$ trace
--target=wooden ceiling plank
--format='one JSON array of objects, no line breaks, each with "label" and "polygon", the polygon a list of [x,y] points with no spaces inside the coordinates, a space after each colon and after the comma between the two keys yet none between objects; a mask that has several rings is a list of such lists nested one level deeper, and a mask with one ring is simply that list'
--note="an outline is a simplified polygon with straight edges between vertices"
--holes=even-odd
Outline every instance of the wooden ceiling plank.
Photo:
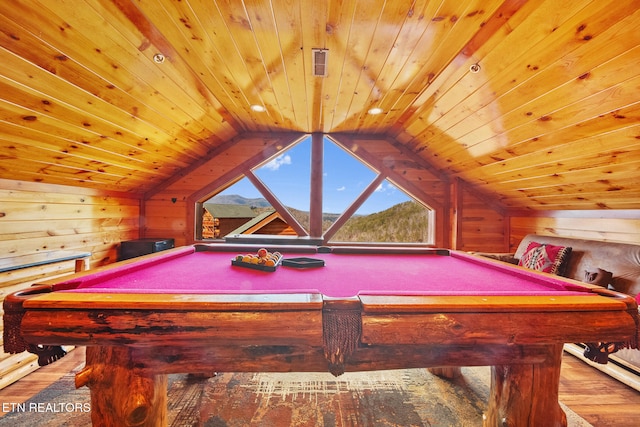
[{"label": "wooden ceiling plank", "polygon": [[601,193],[570,195],[569,196],[559,193],[558,197],[553,198],[539,197],[529,197],[525,200],[530,203],[523,203],[522,195],[517,199],[505,199],[503,202],[511,208],[525,207],[542,210],[568,210],[572,209],[595,210],[633,210],[635,205],[632,200],[633,194],[620,194],[620,198],[611,197],[611,192]]},{"label": "wooden ceiling plank", "polygon": [[[377,117],[370,117],[362,126],[368,132],[382,132],[393,126],[411,104],[415,109],[417,99],[422,91],[449,65],[468,42],[486,24],[486,20],[492,14],[499,2],[474,1],[445,3],[436,12],[428,23],[419,42],[411,53],[410,62],[404,63],[398,74],[404,78],[395,80],[393,86],[388,88],[384,93],[379,103],[385,111],[390,112],[381,117],[376,127],[368,122]],[[416,72],[407,73],[407,69],[412,70],[420,70]],[[438,32],[442,33],[439,37]]]},{"label": "wooden ceiling plank", "polygon": [[[472,122],[466,127],[473,129],[473,120],[479,120],[479,126],[495,119],[495,111],[508,113],[521,106],[523,99],[535,99],[551,88],[562,86],[583,75],[598,65],[622,53],[633,45],[624,43],[611,46],[606,32],[619,20],[626,16],[624,12],[616,13],[609,12],[611,5],[603,2],[603,9],[589,10],[592,15],[576,14],[535,45],[517,60],[505,61],[505,57],[490,55],[483,59],[483,72],[469,76],[470,81],[485,85],[485,89],[480,88],[474,93],[461,95],[466,98],[464,110],[456,108],[460,113],[446,114],[448,123],[444,122],[437,125],[452,136],[457,137],[453,127],[463,122]],[[499,67],[503,68],[505,63],[511,64],[501,74],[490,76],[491,70]],[[484,110],[489,113],[487,118],[474,118]],[[590,43],[604,45],[607,49],[599,49]],[[505,49],[510,48],[512,43],[505,43]],[[584,39],[588,37],[592,37],[587,44]],[[578,31],[583,26],[589,30]],[[587,49],[589,54],[581,54]],[[492,103],[497,106],[491,108]]]},{"label": "wooden ceiling plank", "polygon": [[[101,148],[94,154],[98,156],[105,155],[110,151],[127,158],[130,163],[135,157],[142,163],[152,163],[157,165],[161,163],[167,163],[168,169],[173,165],[185,164],[179,157],[180,153],[165,149],[156,143],[137,136],[131,135],[124,129],[112,123],[106,123],[101,119],[90,115],[47,94],[41,93],[19,83],[0,76],[0,86],[2,90],[2,97],[14,105],[3,103],[3,118],[18,124],[24,124],[28,122],[31,127],[44,126],[44,122],[48,122],[51,129],[56,129],[56,133],[79,143]],[[10,61],[12,74],[19,74],[22,69]],[[66,85],[52,75],[51,86],[61,83],[61,92]],[[44,85],[47,81],[48,75],[43,73],[39,81]],[[128,143],[118,142],[118,138],[126,139]],[[27,108],[18,108],[19,104]],[[35,75],[42,72],[38,70]]]},{"label": "wooden ceiling plank", "polygon": [[[558,105],[558,110],[549,112],[549,114],[538,115],[536,120],[508,131],[502,132],[488,140],[489,148],[484,144],[466,145],[470,153],[476,153],[486,155],[495,153],[500,146],[495,140],[521,141],[535,138],[550,132],[596,118],[606,116],[609,121],[616,121],[616,115],[609,114],[623,108],[632,105],[637,101],[637,95],[640,90],[640,74],[638,76],[609,87],[595,94],[566,105]],[[462,145],[465,141],[457,141]],[[485,135],[490,132],[487,128]]]},{"label": "wooden ceiling plank", "polygon": [[550,182],[560,181],[568,183],[577,184],[603,183],[610,187],[612,192],[616,188],[623,188],[631,186],[637,190],[637,185],[633,180],[627,181],[638,173],[640,165],[640,158],[638,158],[636,150],[635,154],[631,153],[627,158],[613,163],[595,164],[591,166],[581,167],[577,164],[575,168],[567,170],[562,170],[545,174],[543,171],[536,176],[518,177],[501,181],[499,185],[509,185],[529,181],[533,183],[538,182],[542,186],[546,185]]},{"label": "wooden ceiling plank", "polygon": [[133,183],[149,185],[154,179],[154,173],[114,166],[88,158],[84,158],[46,149],[29,144],[22,144],[15,141],[7,141],[0,135],[0,144],[7,154],[4,154],[0,159],[9,162],[13,162],[13,169],[17,169],[17,164],[21,168],[14,173],[18,174],[22,171],[24,162],[21,160],[26,158],[30,160],[29,163],[37,162],[38,164],[55,165],[83,171],[89,173],[103,174],[116,180],[126,179]]},{"label": "wooden ceiling plank", "polygon": [[[455,138],[459,136],[450,130],[456,125],[469,127],[467,118],[476,112],[474,106],[477,101],[478,111],[518,84],[514,76],[532,75],[547,62],[541,61],[536,55],[551,57],[546,50],[557,54],[561,45],[563,54],[579,44],[575,40],[575,27],[572,21],[580,22],[575,10],[579,0],[574,0],[557,4],[557,2],[545,2],[531,14],[513,31],[482,58],[478,58],[481,68],[479,73],[468,73],[459,81],[442,87],[441,93],[426,119],[428,123]],[[534,47],[525,51],[512,48],[525,43]],[[489,119],[495,118],[495,107],[488,112],[493,111]],[[510,72],[517,64],[519,73]],[[501,111],[510,111],[500,103]],[[459,107],[464,100],[464,108]],[[470,102],[465,101],[469,98]]]},{"label": "wooden ceiling plank", "polygon": [[88,183],[97,188],[116,191],[125,191],[129,187],[121,183],[125,178],[115,179],[110,179],[106,174],[102,174],[98,172],[40,162],[36,160],[29,162],[29,164],[20,166],[20,171],[16,170],[15,162],[12,161],[0,160],[0,171],[6,172],[15,176],[21,180],[28,181],[46,183],[58,184],[70,186],[82,186]]},{"label": "wooden ceiling plank", "polygon": [[[255,114],[251,112],[250,105],[255,104],[264,106],[277,105],[273,89],[268,84],[269,80],[262,60],[261,53],[257,44],[252,23],[243,2],[223,1],[215,3],[220,10],[220,16],[224,24],[219,31],[228,31],[233,45],[226,47],[235,51],[229,53],[234,56],[236,52],[242,60],[239,65],[231,70],[236,80],[240,77],[245,78],[237,83],[237,89],[243,96],[246,101],[242,106],[245,125],[248,131],[263,131],[274,130],[267,114]],[[273,57],[277,57],[280,53],[278,48]]]},{"label": "wooden ceiling plank", "polygon": [[[391,127],[390,134],[410,147],[416,149],[427,139],[421,136],[422,131],[428,123],[426,119],[434,105],[435,99],[450,88],[458,83],[469,71],[470,65],[478,62],[479,58],[497,48],[502,40],[528,19],[540,5],[526,0],[508,0],[490,3],[484,6],[488,16],[485,21],[481,22],[479,28],[475,34],[453,60],[437,74],[433,72],[426,78],[422,80],[423,86],[414,96],[414,100],[407,103],[412,107],[403,110],[402,114]],[[417,129],[411,129],[414,124],[418,124]],[[428,135],[434,132],[428,129]],[[473,47],[470,54],[469,46]]]},{"label": "wooden ceiling plank", "polygon": [[[216,32],[217,26],[210,26],[208,20],[217,14],[209,1],[209,9],[201,9],[198,1],[182,2],[141,3],[137,5],[144,14],[144,19],[157,30],[142,28],[143,35],[158,32],[171,41],[171,46],[166,49],[173,51],[173,57],[168,59],[176,69],[175,81],[190,79],[201,96],[208,100],[210,106],[206,116],[219,118],[210,125],[209,130],[215,132],[215,127],[221,127],[228,121],[236,131],[246,130],[241,123],[241,115],[237,115],[237,96],[232,95],[238,91],[233,87],[229,87],[219,77],[221,68],[226,68],[225,62],[232,58],[223,56],[211,39],[211,33]],[[136,14],[135,10],[124,6],[125,2],[121,2],[121,9],[126,10],[128,14]],[[163,39],[162,44],[168,44]]]},{"label": "wooden ceiling plank", "polygon": [[[615,154],[596,154],[579,158],[544,164],[534,168],[522,169],[516,172],[509,174],[502,174],[499,179],[498,185],[513,181],[514,180],[521,181],[523,176],[526,176],[526,180],[539,182],[542,183],[554,180],[556,175],[579,172],[584,176],[591,178],[591,170],[600,170],[601,168],[609,166],[618,168],[628,166],[632,171],[636,166],[636,164],[640,158],[640,149],[636,148],[630,150],[620,151]],[[611,186],[611,188],[623,188],[630,184],[626,181],[627,177],[616,174],[615,176],[610,176],[606,180]],[[602,175],[599,171],[596,175]]]},{"label": "wooden ceiling plank", "polygon": [[442,6],[442,2],[425,0],[413,2],[408,9],[406,18],[398,32],[397,37],[386,62],[375,82],[385,88],[375,100],[375,105],[371,105],[382,109],[384,114],[366,118],[364,129],[370,130],[372,134],[385,128],[395,121],[404,112],[407,105],[398,102],[406,92],[409,85],[415,78],[417,72],[424,68],[436,39],[430,36],[433,27],[438,22],[434,19]]},{"label": "wooden ceiling plank", "polygon": [[472,168],[478,171],[484,171],[486,166],[489,173],[500,173],[491,169],[491,165],[504,165],[497,168],[504,170],[515,169],[519,163],[530,162],[535,166],[540,160],[540,152],[552,154],[558,148],[563,148],[562,153],[566,155],[572,154],[579,156],[584,152],[586,153],[594,144],[598,144],[601,152],[609,151],[614,152],[629,145],[637,144],[637,140],[640,135],[638,124],[640,120],[640,102],[631,106],[569,126],[532,138],[519,141],[513,141],[507,146],[485,158],[469,158],[457,161],[455,167],[461,170]]},{"label": "wooden ceiling plank", "polygon": [[[528,51],[512,48],[525,43],[521,40],[526,38],[528,44],[544,41],[557,25],[559,19],[568,19],[572,14],[572,3],[567,2],[560,5],[547,1],[531,12],[513,31],[500,35],[499,40],[488,52],[478,52],[477,60],[482,63],[480,72],[476,74],[470,73],[467,66],[464,70],[464,75],[458,74],[459,80],[448,79],[439,88],[440,94],[433,102],[433,108],[422,113],[414,123],[408,123],[406,127],[407,132],[414,134],[417,139],[423,139],[427,135],[433,139],[447,132],[447,138],[455,139],[457,135],[448,134],[450,126],[457,124],[470,131],[472,122],[466,119],[474,114],[473,106],[478,104],[480,108],[487,107],[488,114],[494,119],[497,112],[502,112],[501,106],[496,99],[499,94],[494,90],[494,86],[500,86],[499,79],[512,81],[515,73],[505,74],[509,69],[507,64],[516,63],[520,64],[519,58],[525,57],[522,70],[529,71],[526,65],[531,61]],[[470,102],[464,101],[464,105],[458,105],[469,96]]]},{"label": "wooden ceiling plank", "polygon": [[[351,60],[351,56],[360,54],[363,47],[357,43],[366,43],[365,37],[360,38],[353,28],[353,24],[357,19],[358,13],[371,12],[369,16],[377,19],[378,13],[381,3],[377,2],[372,5],[368,11],[359,11],[360,0],[348,0],[343,2],[329,2],[326,17],[324,45],[312,47],[329,49],[329,56],[328,73],[327,77],[313,77],[317,83],[317,87],[313,102],[320,102],[321,128],[316,132],[326,132],[330,129],[335,129],[335,123],[340,122],[340,107],[351,103],[359,69],[354,69]],[[366,28],[365,33],[369,34],[370,30]]]},{"label": "wooden ceiling plank", "polygon": [[[474,159],[476,167],[478,161],[481,164],[492,161],[488,156],[495,157],[506,158],[510,156],[518,139],[508,133],[497,140],[494,136],[496,131],[492,128],[485,128],[483,137],[478,134],[472,136],[476,141],[485,139],[487,147],[486,149],[479,147],[474,151],[486,154],[481,159],[477,157]],[[609,84],[600,83],[599,85],[594,77],[594,82],[584,82],[585,79],[573,79],[570,82],[572,87],[567,87],[564,92],[556,96],[560,104],[564,104],[576,93],[584,94],[585,90],[577,90],[573,85],[588,85],[592,84],[596,87],[605,87]],[[637,53],[633,52],[630,54],[621,55],[627,57],[627,62],[622,65],[613,65],[615,61],[610,61],[602,67],[610,66],[612,70],[599,72],[593,70],[591,74],[600,75],[605,79],[610,75],[614,77],[620,77],[620,73],[611,71],[616,71],[621,68],[626,70],[628,65],[637,62]],[[458,146],[454,147],[447,153],[438,153],[449,159],[460,159],[460,151],[469,149],[470,140],[462,139],[457,142],[466,143],[466,146]],[[567,111],[565,115],[566,120],[573,120],[578,119],[578,115],[576,115],[572,112]],[[464,170],[466,162],[455,162],[454,160],[455,165],[450,165],[458,170]],[[547,112],[550,107],[550,102],[544,99],[538,102]],[[524,111],[519,111],[517,117],[527,117],[528,108],[523,107]],[[530,99],[530,97],[520,93],[515,99]],[[496,143],[496,141],[507,141],[511,141],[507,147],[501,143]],[[534,150],[544,149],[538,143]],[[581,100],[577,104],[579,109],[581,109]],[[504,120],[508,120],[509,114],[506,114]],[[557,75],[563,76],[562,72],[556,72]],[[535,138],[540,139],[541,135],[535,135]],[[599,112],[592,112],[595,116]],[[608,47],[605,51],[611,51]],[[500,124],[507,127],[507,124]],[[507,148],[508,152],[504,149]]]},{"label": "wooden ceiling plank", "polygon": [[[69,127],[80,126],[87,128],[100,129],[101,138],[106,136],[128,142],[124,143],[141,151],[147,151],[145,147],[157,145],[155,141],[171,138],[163,133],[158,129],[153,128],[134,117],[121,111],[115,111],[112,106],[101,100],[92,97],[83,91],[79,91],[54,75],[48,73],[40,68],[34,67],[0,48],[0,56],[6,67],[0,70],[0,78],[3,89],[2,98],[31,109],[41,114],[56,114],[61,120],[70,121]],[[167,147],[165,162],[169,157],[174,161],[182,154]],[[129,131],[134,125],[137,132],[141,131],[146,135],[133,134]]]},{"label": "wooden ceiling plank", "polygon": [[[175,108],[187,112],[192,121],[185,123],[185,127],[191,124],[214,132],[213,123],[221,124],[226,123],[236,128],[235,118],[223,114],[224,108],[203,84],[199,78],[190,67],[180,60],[180,53],[166,38],[158,26],[173,21],[165,17],[164,12],[173,2],[163,3],[138,2],[135,6],[130,0],[114,0],[110,2],[103,2],[99,0],[84,0],[90,3],[97,13],[98,19],[107,15],[121,24],[95,41],[97,45],[107,38],[112,40],[103,51],[115,49],[114,56],[118,58],[123,47],[130,46],[135,49],[135,55],[120,65],[125,68],[132,63],[130,74],[134,76],[140,75],[142,81],[153,89],[150,93],[167,94],[175,103]],[[166,59],[162,64],[156,64],[152,58],[157,53],[163,54]],[[158,14],[162,18],[151,23],[149,17]],[[152,8],[144,8],[151,4]],[[126,30],[121,33],[123,26]],[[104,24],[110,22],[106,19]]]},{"label": "wooden ceiling plank", "polygon": [[592,189],[586,190],[582,186],[560,185],[543,187],[523,188],[516,190],[505,190],[504,198],[522,199],[523,195],[530,199],[544,200],[549,202],[564,201],[568,198],[572,198],[576,200],[597,200],[603,202],[616,202],[623,201],[633,195],[633,189],[628,187],[622,188],[612,191],[608,185],[602,185]]},{"label": "wooden ceiling plank", "polygon": [[71,153],[77,155],[83,155],[92,160],[113,164],[133,170],[148,171],[158,175],[157,180],[176,171],[178,166],[164,163],[162,157],[156,153],[150,154],[138,149],[134,146],[126,147],[116,144],[110,139],[81,128],[71,130],[64,124],[60,124],[57,118],[40,115],[34,115],[33,112],[0,100],[0,120],[4,126],[0,132],[11,140],[18,141],[32,145],[50,144],[53,151]]},{"label": "wooden ceiling plank", "polygon": [[104,153],[113,153],[130,159],[134,158],[143,164],[155,164],[168,161],[175,166],[184,166],[188,164],[172,157],[180,154],[171,150],[165,150],[163,146],[128,134],[126,130],[121,128],[114,129],[100,120],[89,121],[87,115],[76,109],[50,98],[46,99],[40,94],[29,89],[18,85],[0,76],[0,89],[3,94],[3,98],[0,102],[1,119],[19,126],[28,124],[32,128],[51,128],[51,134],[73,141],[94,147]]},{"label": "wooden ceiling plank", "polygon": [[[22,144],[15,141],[16,140],[7,141],[0,135],[0,146],[5,153],[0,158],[0,160],[6,160],[14,163],[14,165],[20,165],[24,163],[23,159],[29,159],[29,163],[36,162],[43,164],[54,164],[86,171],[116,176],[120,179],[127,179],[130,184],[136,181],[138,185],[147,184],[156,180],[159,174],[165,180],[167,175],[162,175],[155,171],[143,171],[139,169],[125,168],[106,163],[86,157],[84,158],[73,155],[66,154],[56,150],[50,150],[31,144]],[[15,177],[18,179],[22,169],[15,171]]]},{"label": "wooden ceiling plank", "polygon": [[[501,108],[502,113],[499,119],[495,118],[495,112],[486,114],[480,122],[496,128],[493,124],[499,121],[502,128],[506,130],[514,128],[523,123],[543,117],[550,118],[555,110],[561,109],[568,105],[583,102],[604,89],[620,84],[640,74],[634,65],[640,56],[640,49],[637,45],[629,50],[621,51],[619,55],[615,56],[617,52],[613,52],[611,57],[601,59],[600,64],[594,68],[579,68],[577,72],[570,69],[567,63],[573,68],[578,60],[571,61],[567,58],[553,69],[551,74],[541,73],[545,76],[560,76],[564,80],[549,83],[541,78],[536,83],[532,82],[528,87],[546,87],[546,91],[541,95],[526,94],[519,90],[514,90],[497,102],[496,107]],[[472,141],[479,141],[472,132],[462,135],[456,133],[455,129],[449,129],[448,134],[460,141],[468,144]],[[465,118],[467,129],[473,127],[474,123],[473,116]],[[533,100],[526,103],[515,103],[518,100],[527,99]],[[640,23],[637,28],[637,33],[640,34]],[[635,38],[640,44],[640,37]],[[608,52],[615,50],[607,48]],[[484,110],[492,108],[489,106]]]},{"label": "wooden ceiling plank", "polygon": [[[280,135],[292,130],[333,133],[341,129],[370,147],[371,156],[415,158],[436,179],[459,178],[509,206],[542,208],[571,206],[582,209],[640,206],[640,199],[624,181],[637,181],[638,132],[640,75],[640,2],[605,0],[415,0],[411,2],[372,2],[363,0],[247,0],[243,2],[199,0],[59,0],[55,5],[46,0],[18,0],[0,4],[0,100],[0,177],[16,178],[10,160],[24,162],[24,184],[41,179],[89,190],[93,186],[104,191],[173,195],[195,194],[215,176],[233,173],[261,156],[230,149],[252,129]],[[396,160],[395,166],[425,194],[443,189],[408,160]],[[311,78],[310,48],[330,48],[328,78]],[[278,151],[276,145],[261,145],[250,136],[245,149]],[[375,103],[383,107],[386,113],[370,117],[365,111]],[[266,114],[253,113],[248,107],[253,102],[266,105]],[[167,55],[164,64],[154,64],[151,56],[158,51]],[[396,150],[374,143],[386,138],[393,139]],[[469,66],[479,61],[480,73],[470,73]],[[45,165],[48,176],[36,174]]]},{"label": "wooden ceiling plank", "polygon": [[[107,36],[94,42],[85,38],[93,33],[96,38],[103,34],[113,37],[118,31],[105,32],[94,29],[81,34],[63,20],[60,25],[55,19],[55,13],[45,13],[47,8],[35,7],[39,12],[34,15],[39,19],[33,19],[30,14],[32,10],[24,11],[14,8],[10,18],[21,25],[21,27],[30,29],[31,34],[38,34],[42,41],[36,41],[37,45],[47,46],[54,51],[49,55],[32,58],[47,70],[52,70],[69,82],[77,86],[87,93],[97,96],[112,103],[120,101],[120,105],[125,106],[126,117],[134,117],[149,110],[161,109],[165,104],[157,91],[150,89],[144,79],[136,79],[135,73],[127,72],[127,67],[110,56],[110,50],[115,55],[120,55],[120,60],[125,59],[129,65],[143,57],[139,54],[130,56],[125,46],[118,45],[117,53],[105,43]],[[165,110],[164,119],[151,119],[156,123],[171,122],[180,110],[180,104],[175,104],[180,98],[174,98]],[[107,79],[93,77],[93,72],[101,72]],[[62,46],[58,40],[62,31],[66,37]],[[119,90],[131,92],[131,97],[120,95]],[[97,20],[87,18],[86,22],[104,21],[98,15]],[[26,41],[30,40],[29,35],[22,33],[21,35]],[[82,29],[86,21],[80,21],[77,26]],[[152,104],[143,105],[142,100],[150,100]],[[145,77],[153,75],[149,70],[145,70]],[[144,58],[144,62],[153,63],[150,58]],[[113,107],[109,104],[105,111],[111,111]],[[181,124],[192,119],[185,117]],[[65,8],[59,8],[57,12],[63,12]],[[94,49],[86,48],[94,45]],[[146,92],[140,89],[146,87]],[[90,101],[87,106],[92,107]],[[59,46],[55,47],[56,42]]]},{"label": "wooden ceiling plank", "polygon": [[[339,25],[342,20],[341,15],[343,11],[352,9],[353,0],[346,0],[342,2],[324,2],[312,0],[305,0],[300,3],[300,26],[302,30],[302,43],[304,54],[305,72],[302,77],[305,83],[305,96],[307,100],[307,110],[309,126],[309,133],[326,132],[332,110],[326,111],[336,92],[335,88],[340,81],[341,66],[344,62],[344,52],[334,48],[333,41],[339,34],[348,31],[349,24]],[[329,72],[327,77],[313,77],[313,68],[311,56],[312,49],[330,49]]]},{"label": "wooden ceiling plank", "polygon": [[[249,113],[250,102],[238,88],[246,86],[250,79],[245,70],[243,59],[238,51],[234,47],[234,42],[226,27],[226,23],[221,16],[222,11],[220,8],[223,2],[216,2],[214,8],[210,0],[189,0],[182,3],[190,7],[183,13],[188,13],[189,20],[184,23],[186,28],[193,33],[190,41],[203,57],[202,59],[207,69],[212,71],[211,78],[215,79],[217,85],[209,87],[212,92],[223,104],[223,108],[227,109],[238,121],[239,125],[244,128],[243,122],[244,113]],[[171,4],[175,7],[180,7],[180,5]],[[237,114],[240,110],[243,114]]]},{"label": "wooden ceiling plank", "polygon": [[[303,50],[299,24],[300,20],[298,8],[288,2],[281,3],[279,8],[270,2],[265,2],[261,0],[245,0],[245,4],[256,45],[258,49],[263,67],[261,80],[254,82],[253,87],[260,93],[259,97],[266,102],[267,112],[273,122],[270,128],[275,129],[282,127],[298,131],[307,131],[307,127],[301,127],[296,117],[293,101],[296,92],[304,87],[304,81],[301,74],[296,75],[295,71],[304,72],[302,61]],[[293,59],[289,63],[285,63],[285,58]],[[276,18],[281,18],[280,24]]]},{"label": "wooden ceiling plank", "polygon": [[620,121],[623,116],[618,113],[620,109],[633,104],[640,89],[640,75],[627,81],[623,84],[610,87],[596,94],[564,107],[560,110],[531,122],[526,126],[517,127],[509,131],[500,133],[496,136],[491,136],[491,129],[486,129],[483,137],[488,142],[469,147],[463,152],[459,150],[451,150],[446,153],[440,153],[443,159],[453,159],[447,168],[460,170],[460,164],[464,161],[460,153],[464,153],[465,159],[473,158],[477,165],[481,165],[492,162],[494,158],[507,158],[512,156],[508,153],[507,143],[511,147],[518,143],[509,141],[525,141],[535,139],[537,144],[530,146],[537,151],[544,149],[543,143],[554,143],[551,138],[539,139],[544,135],[591,120],[600,119],[600,124],[609,128],[603,121],[610,121],[614,127],[616,121],[619,126],[625,125]]},{"label": "wooden ceiling plank", "polygon": [[[594,165],[604,161],[619,162],[623,158],[628,157],[630,152],[636,156],[640,156],[637,147],[637,143],[632,138],[626,137],[628,146],[624,147],[624,142],[620,142],[621,138],[625,139],[625,135],[612,135],[611,138],[596,137],[582,141],[580,150],[576,150],[576,143],[570,144],[535,154],[528,155],[523,158],[516,158],[517,163],[510,163],[506,168],[504,162],[497,162],[482,168],[483,169],[479,174],[486,183],[496,183],[510,177],[525,176],[536,174],[535,170],[549,168],[557,170],[565,170],[573,165]],[[531,158],[537,155],[539,163],[531,163]],[[637,135],[640,129],[636,128],[634,133]]]},{"label": "wooden ceiling plank", "polygon": [[[229,4],[221,2],[216,3],[216,12],[210,11],[212,2],[199,0],[190,0],[198,18],[202,20],[202,25],[206,28],[211,50],[215,53],[216,75],[228,86],[228,90],[234,95],[235,100],[232,106],[234,114],[238,115],[250,125],[247,131],[266,130],[276,131],[284,127],[299,126],[298,119],[292,119],[282,120],[277,104],[269,104],[254,86],[253,77],[246,62],[247,58],[240,52],[238,44],[229,30],[229,25],[233,25],[234,19],[237,24],[244,25],[251,30],[255,24],[250,22],[248,17],[226,20],[222,17],[233,12],[228,11]],[[256,87],[263,88],[272,79],[276,79],[280,87],[279,91],[288,91],[280,86],[288,83],[283,81],[282,73],[295,74],[297,78],[303,74],[297,74],[295,70],[287,67],[270,68],[272,64],[263,66],[262,74],[257,74],[259,83]],[[290,47],[287,52],[282,52],[282,47],[276,47],[286,58],[297,57],[295,50],[300,49],[300,46]],[[285,27],[292,26],[284,31],[294,33],[299,26],[299,22],[289,22],[281,24]],[[254,105],[261,105],[266,108],[266,112],[253,112],[250,107]],[[295,9],[299,9],[298,5],[287,5],[288,11],[295,15]],[[303,121],[309,120],[304,109],[300,115]],[[258,36],[258,43],[263,35],[261,30]],[[258,66],[254,61],[252,67]],[[299,67],[295,59],[295,67]]]},{"label": "wooden ceiling plank", "polygon": [[[290,106],[289,120],[296,125],[291,129],[303,132],[312,132],[308,116],[307,107],[309,101],[307,97],[306,84],[312,73],[307,74],[305,62],[311,62],[311,48],[305,47],[302,22],[302,13],[310,13],[313,9],[305,9],[305,2],[273,1],[272,11],[280,42],[283,65],[283,69],[280,73],[270,70],[271,78],[275,80],[278,84],[283,86],[282,93],[288,93]],[[281,79],[285,80],[279,83]]]},{"label": "wooden ceiling plank", "polygon": [[383,2],[373,4],[380,7],[373,7],[372,3],[360,1],[356,5],[350,30],[349,37],[344,46],[336,46],[336,48],[346,52],[339,88],[332,109],[333,113],[330,128],[339,131],[349,130],[353,131],[362,130],[364,120],[367,116],[367,111],[375,105],[387,88],[379,86],[383,83],[379,78],[382,69],[387,62],[388,56],[394,47],[398,32],[405,20],[411,5],[406,4]]}]

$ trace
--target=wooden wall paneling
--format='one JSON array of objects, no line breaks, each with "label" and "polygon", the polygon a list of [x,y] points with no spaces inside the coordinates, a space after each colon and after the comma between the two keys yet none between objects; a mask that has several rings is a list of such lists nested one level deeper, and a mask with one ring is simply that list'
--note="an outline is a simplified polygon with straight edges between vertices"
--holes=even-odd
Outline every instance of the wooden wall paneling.
[{"label": "wooden wall paneling", "polygon": [[120,241],[139,237],[140,199],[132,195],[120,193],[56,185],[5,180],[0,180],[0,256],[13,256],[30,254],[51,250],[75,250],[92,252],[91,266],[113,262],[117,259],[116,252]]},{"label": "wooden wall paneling", "polygon": [[[140,199],[134,195],[100,190],[41,183],[0,179],[0,257],[5,258],[59,250],[89,252],[91,256],[90,265],[94,266],[115,262],[117,258],[117,248],[121,241],[139,237]],[[73,273],[76,268],[76,262],[72,260],[2,272],[0,276],[0,301],[6,295],[45,279],[51,279]],[[0,353],[0,387],[6,386],[38,368],[37,357],[26,352],[15,355]]]},{"label": "wooden wall paneling", "polygon": [[8,354],[0,351],[0,389],[1,389],[15,382],[39,368],[37,355],[26,352],[18,354]]},{"label": "wooden wall paneling", "polygon": [[453,240],[455,249],[467,251],[504,252],[508,250],[507,237],[507,231],[504,211],[496,202],[459,179],[452,181],[451,199],[451,210],[453,214],[452,231],[453,229],[457,237]]},{"label": "wooden wall paneling", "polygon": [[187,199],[183,196],[178,198],[172,197],[173,193],[158,194],[151,200],[145,201],[144,216],[142,220],[143,237],[170,238],[175,238],[175,246],[181,246],[187,244],[193,240],[193,236],[189,233],[194,229],[189,224],[187,220]]},{"label": "wooden wall paneling", "polygon": [[462,209],[464,209],[462,201],[462,191],[460,183],[460,179],[455,179],[450,181],[449,201],[448,205],[449,215],[448,229],[450,229],[451,242],[448,246],[452,249],[457,249],[461,244],[461,223],[460,219],[462,215]]},{"label": "wooden wall paneling", "polygon": [[593,210],[577,211],[566,210],[562,211],[534,212],[527,213],[520,211],[512,211],[510,220],[511,234],[510,242],[512,251],[526,234],[535,234],[570,237],[606,241],[640,244],[640,211],[636,210],[619,211],[611,210]]},{"label": "wooden wall paneling", "polygon": [[[19,290],[23,287],[25,287],[25,283],[30,284],[41,281],[45,278],[54,278],[69,274],[74,273],[76,269],[75,260],[69,260],[67,261],[59,262],[3,272],[0,272],[0,297],[4,298],[6,295]],[[3,307],[0,307],[1,312]]]}]

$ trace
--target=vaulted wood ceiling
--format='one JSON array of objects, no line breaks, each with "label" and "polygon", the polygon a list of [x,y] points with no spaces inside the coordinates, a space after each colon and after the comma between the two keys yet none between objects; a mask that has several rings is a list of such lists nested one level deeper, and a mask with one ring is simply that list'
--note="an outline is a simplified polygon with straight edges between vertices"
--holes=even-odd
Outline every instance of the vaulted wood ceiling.
[{"label": "vaulted wood ceiling", "polygon": [[[452,177],[458,177],[510,208],[559,209],[640,209],[640,2],[633,0],[415,0],[411,1],[331,0],[16,0],[0,2],[0,178],[84,186],[143,194],[211,154],[225,142],[255,132],[344,133],[384,137],[415,152],[420,159]],[[328,49],[328,76],[313,77],[311,56],[314,48]],[[372,107],[382,108],[382,115],[367,114]],[[251,105],[265,106],[265,112],[253,112]],[[155,54],[165,55],[162,64],[154,60]]]}]

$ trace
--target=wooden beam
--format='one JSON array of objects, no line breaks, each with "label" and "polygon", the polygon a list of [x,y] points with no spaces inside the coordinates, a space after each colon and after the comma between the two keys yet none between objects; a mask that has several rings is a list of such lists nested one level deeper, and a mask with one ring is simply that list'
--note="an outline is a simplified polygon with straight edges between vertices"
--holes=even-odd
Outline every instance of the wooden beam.
[{"label": "wooden beam", "polygon": [[292,216],[288,210],[260,179],[252,171],[248,170],[245,175],[282,217],[286,223],[292,227],[299,236],[307,236],[308,234],[302,225]]},{"label": "wooden beam", "polygon": [[326,232],[324,236],[325,242],[328,242],[333,236],[352,216],[357,210],[381,184],[386,179],[385,175],[379,174],[367,187],[360,195],[330,227]]},{"label": "wooden beam", "polygon": [[311,237],[322,237],[323,187],[323,174],[324,170],[323,159],[323,134],[319,133],[313,133],[311,141],[311,163],[310,204],[310,223],[309,225]]}]

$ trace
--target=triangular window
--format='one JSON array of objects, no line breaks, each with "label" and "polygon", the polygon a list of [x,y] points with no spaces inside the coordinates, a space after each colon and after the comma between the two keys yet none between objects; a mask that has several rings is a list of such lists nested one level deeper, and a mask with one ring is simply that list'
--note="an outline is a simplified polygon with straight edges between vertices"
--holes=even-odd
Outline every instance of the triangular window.
[{"label": "triangular window", "polygon": [[[350,152],[325,137],[322,142],[323,159],[313,159],[312,138],[309,137],[245,173],[243,177],[201,203],[202,226],[201,231],[203,239],[222,239],[247,235],[271,235],[307,237],[311,235],[311,216],[322,215],[322,236],[310,236],[325,242],[340,242],[429,243],[433,242],[434,211],[418,201],[378,171],[363,162]],[[312,166],[315,161],[322,165],[322,186],[311,182]],[[322,211],[315,212],[311,206],[311,197],[322,194]]]}]

